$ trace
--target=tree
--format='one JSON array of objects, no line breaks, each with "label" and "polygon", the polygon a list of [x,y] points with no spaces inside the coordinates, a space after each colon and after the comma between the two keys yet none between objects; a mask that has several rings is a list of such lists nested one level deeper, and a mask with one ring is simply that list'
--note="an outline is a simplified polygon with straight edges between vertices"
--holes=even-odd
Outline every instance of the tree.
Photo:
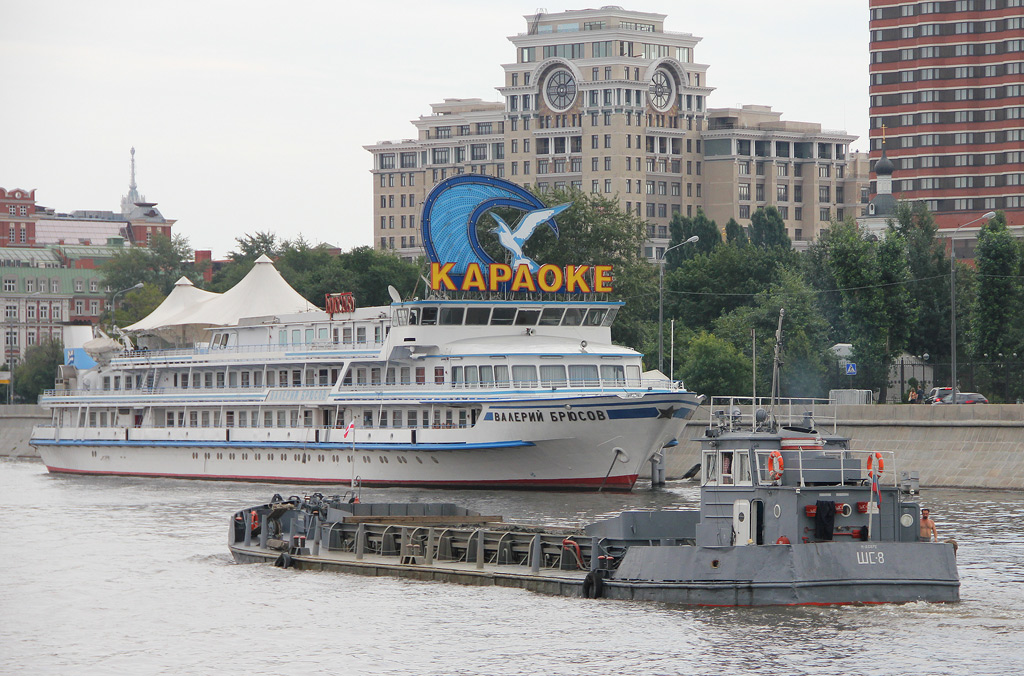
[{"label": "tree", "polygon": [[906,254],[906,242],[898,232],[892,231],[881,241],[867,240],[853,222],[832,224],[828,239],[827,264],[839,290],[844,322],[851,334],[850,339],[862,380],[881,391],[880,401],[884,401],[889,369],[895,357],[905,349],[915,314],[907,287],[910,279],[910,272]]},{"label": "tree", "polygon": [[196,283],[201,282],[203,270],[196,268],[192,263],[193,251],[186,238],[180,235],[174,235],[173,239],[160,235],[154,235],[148,247],[131,247],[116,254],[102,265],[102,270],[105,284],[114,292],[134,286],[138,282],[155,285],[163,295],[169,294],[177,280],[184,276]]},{"label": "tree", "polygon": [[680,214],[674,214],[670,223],[670,231],[671,237],[669,248],[674,247],[695,235],[699,238],[695,243],[673,249],[666,254],[666,269],[674,269],[684,260],[689,259],[700,253],[709,253],[722,242],[721,234],[715,222],[707,218],[702,209],[698,208],[696,216],[692,218],[684,217]]},{"label": "tree", "polygon": [[750,243],[759,247],[777,247],[791,248],[791,242],[786,232],[784,221],[775,206],[758,207],[751,218],[751,224],[749,230]]},{"label": "tree", "polygon": [[110,323],[112,318],[114,325],[123,328],[132,324],[144,318],[153,312],[163,301],[165,297],[155,285],[148,284],[141,288],[129,292],[115,300],[116,308],[112,317],[109,311],[103,314],[103,323]]},{"label": "tree", "polygon": [[46,340],[41,343],[30,347],[26,350],[24,358],[14,369],[13,375],[15,396],[23,402],[35,403],[39,396],[44,390],[53,389],[56,376],[57,367],[63,363],[63,345],[60,341]]},{"label": "tree", "polygon": [[284,241],[279,241],[275,233],[261,231],[251,235],[247,234],[235,240],[238,245],[239,251],[232,251],[228,255],[233,262],[254,261],[262,255],[266,255],[273,259],[281,255],[288,243]]},{"label": "tree", "polygon": [[743,355],[730,343],[702,330],[689,344],[682,357],[679,371],[687,388],[692,391],[709,396],[750,396],[750,360]]},{"label": "tree", "polygon": [[912,283],[908,286],[913,305],[917,308],[917,317],[907,342],[907,350],[914,355],[930,354],[936,359],[949,358],[949,263],[944,244],[936,235],[937,227],[931,214],[922,201],[911,203],[901,202],[897,204],[896,219],[889,225],[907,241],[907,257]]},{"label": "tree", "polygon": [[746,245],[748,242],[746,231],[735,219],[731,218],[727,221],[725,228],[727,243],[742,246]]}]

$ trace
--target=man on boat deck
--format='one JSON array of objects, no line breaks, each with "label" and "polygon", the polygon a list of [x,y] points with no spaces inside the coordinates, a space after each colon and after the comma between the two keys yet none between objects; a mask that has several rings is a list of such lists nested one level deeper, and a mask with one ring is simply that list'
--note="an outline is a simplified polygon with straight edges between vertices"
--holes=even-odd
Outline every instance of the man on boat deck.
[{"label": "man on boat deck", "polygon": [[930,510],[926,508],[921,510],[920,529],[920,539],[926,541],[938,541],[935,522],[930,517]]}]

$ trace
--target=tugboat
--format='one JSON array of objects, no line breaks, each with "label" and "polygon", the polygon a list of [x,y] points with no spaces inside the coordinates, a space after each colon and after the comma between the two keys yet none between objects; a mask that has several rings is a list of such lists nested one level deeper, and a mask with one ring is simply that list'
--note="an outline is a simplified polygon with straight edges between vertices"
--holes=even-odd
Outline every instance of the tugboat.
[{"label": "tugboat", "polygon": [[525,588],[549,594],[712,606],[813,605],[959,601],[959,584],[954,543],[921,542],[918,505],[900,489],[892,453],[850,450],[847,439],[818,431],[815,420],[823,405],[810,400],[780,401],[762,408],[755,399],[712,399],[711,416],[701,441],[701,497],[699,510],[631,510],[577,529],[540,528],[504,522],[499,516],[483,516],[451,505],[354,503],[342,496],[277,499],[233,514],[229,537],[230,552],[238,562],[276,562],[278,566]]}]

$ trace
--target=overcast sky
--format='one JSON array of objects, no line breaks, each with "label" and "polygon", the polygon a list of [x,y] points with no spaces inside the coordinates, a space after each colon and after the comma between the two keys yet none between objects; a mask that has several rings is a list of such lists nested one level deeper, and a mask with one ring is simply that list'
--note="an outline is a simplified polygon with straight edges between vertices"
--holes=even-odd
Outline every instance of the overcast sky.
[{"label": "overcast sky", "polygon": [[[410,120],[429,112],[429,104],[447,97],[497,99],[503,65],[516,59],[507,37],[527,30],[523,16],[537,11],[536,2],[451,0],[350,3],[335,0],[294,2],[191,0],[158,1],[0,0],[0,60],[5,75],[0,93],[0,187],[37,189],[37,203],[65,212],[78,209],[117,210],[129,180],[129,148],[136,146],[138,187],[197,249],[212,249],[218,258],[234,248],[236,236],[263,231],[351,248],[372,243],[371,157],[362,145],[416,136]],[[623,7],[667,14],[666,30],[702,36],[693,59],[709,65],[710,108],[764,103],[783,113],[785,119],[816,122],[860,136],[852,148],[866,151],[868,124],[868,9],[864,0],[821,0],[685,2],[643,0]],[[547,5],[551,13],[586,7],[586,3]]]}]

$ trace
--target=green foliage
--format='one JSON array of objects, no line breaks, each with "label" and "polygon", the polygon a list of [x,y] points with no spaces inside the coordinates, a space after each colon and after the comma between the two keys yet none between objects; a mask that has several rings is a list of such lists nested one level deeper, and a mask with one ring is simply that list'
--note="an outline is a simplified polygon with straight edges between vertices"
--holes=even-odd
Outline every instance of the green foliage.
[{"label": "green foliage", "polygon": [[247,234],[235,240],[239,246],[239,251],[233,251],[228,254],[229,258],[235,262],[249,261],[253,262],[262,255],[275,259],[283,253],[287,245],[287,241],[279,241],[275,233],[261,231],[251,235]]},{"label": "green foliage", "polygon": [[912,304],[917,310],[917,319],[908,338],[907,349],[911,354],[920,355],[927,353],[938,359],[948,359],[949,349],[949,262],[946,254],[944,241],[936,236],[937,228],[931,215],[922,201],[911,203],[902,202],[897,205],[896,220],[889,225],[907,241],[907,258],[913,283],[908,286]]},{"label": "green foliage", "polygon": [[690,341],[682,357],[679,372],[687,388],[708,397],[730,395],[741,396],[750,394],[750,360],[738,351],[731,343],[706,332],[702,331]]},{"label": "green foliage", "polygon": [[748,244],[746,229],[739,224],[735,219],[730,218],[727,222],[725,227],[727,243],[742,246]]},{"label": "green foliage", "polygon": [[[700,253],[709,253],[722,242],[721,234],[715,222],[707,218],[702,209],[698,208],[696,216],[692,218],[685,217],[680,214],[674,214],[670,223],[670,243],[665,258],[666,269],[672,269],[679,266],[683,260],[689,259]],[[698,241],[691,244],[680,245],[694,235],[698,237]]]},{"label": "green foliage", "polygon": [[30,347],[26,350],[24,358],[14,369],[14,393],[19,402],[30,403],[35,403],[42,392],[47,389],[53,389],[58,365],[63,364],[63,344],[58,341],[47,340]]},{"label": "green foliage", "polygon": [[101,323],[109,325],[112,319],[114,325],[124,328],[144,318],[153,312],[163,301],[165,297],[155,285],[148,284],[140,289],[131,291],[115,299],[116,308],[112,317],[109,311],[103,314]]},{"label": "green foliage", "polygon": [[[1001,355],[1009,355],[1021,348],[1021,340],[1019,311],[1022,294],[1020,276],[1022,262],[1021,247],[1007,229],[1004,212],[1000,211],[981,231],[975,258],[978,287],[967,334],[970,351],[985,362],[1002,361]],[[996,383],[991,381],[999,375],[997,370],[986,369],[982,376],[983,387],[992,392]]]},{"label": "green foliage", "polygon": [[776,247],[791,248],[791,242],[786,232],[784,221],[775,206],[758,207],[751,218],[751,224],[749,230],[749,239],[751,244],[757,247]]},{"label": "green foliage", "polygon": [[115,293],[120,290],[129,288],[140,282],[154,286],[164,295],[169,294],[177,280],[184,276],[196,283],[201,282],[203,270],[192,265],[193,251],[186,238],[180,235],[174,235],[173,239],[155,234],[148,247],[132,247],[116,254],[101,267],[105,283]]}]

